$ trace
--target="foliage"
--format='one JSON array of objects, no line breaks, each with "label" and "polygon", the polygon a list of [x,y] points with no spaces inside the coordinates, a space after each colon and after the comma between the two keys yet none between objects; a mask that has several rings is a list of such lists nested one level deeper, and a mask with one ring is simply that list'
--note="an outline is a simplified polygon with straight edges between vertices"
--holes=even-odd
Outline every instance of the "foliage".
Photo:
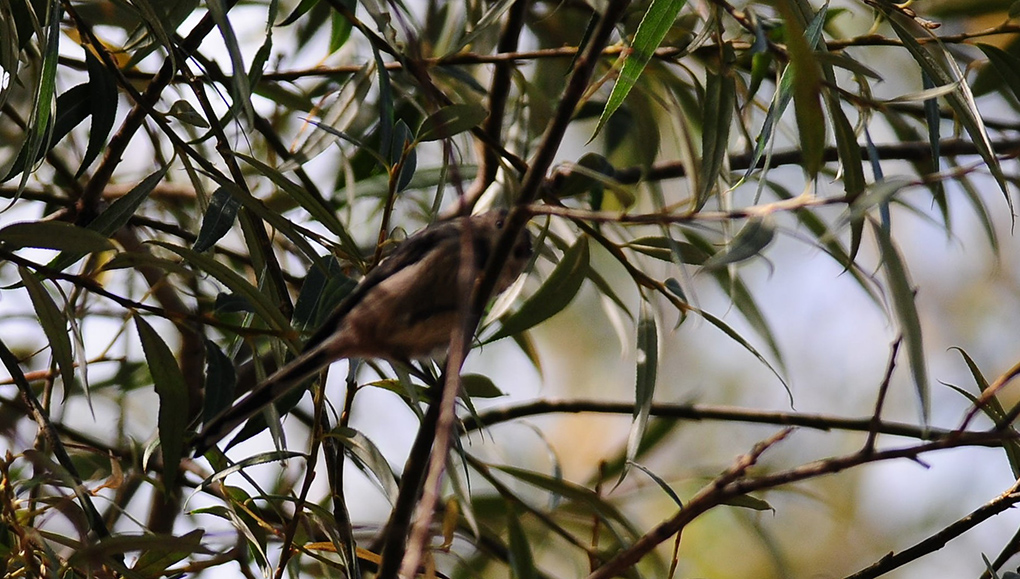
[{"label": "foliage", "polygon": [[[899,4],[861,0],[833,6],[807,0],[554,2],[518,0],[448,2],[296,1],[119,2],[0,0],[0,196],[7,200],[0,222],[0,357],[9,375],[0,389],[8,451],[0,462],[0,566],[13,577],[217,576],[240,565],[243,576],[426,576],[607,577],[711,573],[683,543],[721,512],[781,512],[774,500],[832,474],[843,487],[866,465],[995,447],[1015,478],[1020,472],[1020,442],[1013,427],[1020,408],[1001,395],[1020,367],[999,374],[978,363],[964,335],[956,342],[973,384],[954,386],[964,414],[938,403],[928,362],[933,329],[919,309],[909,223],[934,223],[951,237],[962,210],[975,219],[993,256],[1012,252],[1012,228],[1020,91],[1020,9],[1008,2]],[[460,374],[462,355],[413,367],[351,360],[345,379],[316,380],[311,403],[291,397],[245,427],[232,444],[191,459],[189,437],[208,419],[299,351],[303,340],[395,242],[439,218],[492,206],[510,208],[506,229],[530,228],[539,248],[525,278],[490,307],[483,282],[470,313],[482,319],[473,348],[521,353],[543,377],[551,359],[571,357],[536,337],[596,292],[602,312],[583,321],[614,326],[635,350],[631,396],[484,404],[521,386],[487,371]],[[730,406],[662,402],[672,318],[694,336],[720,336],[757,364],[752,383],[777,382],[795,406],[790,360],[753,272],[791,238],[818,248],[895,327],[886,365],[859,370],[871,376],[871,416],[769,410],[748,397]],[[586,466],[586,480],[569,480],[560,469],[523,456],[495,425],[575,412],[630,416],[629,435]],[[922,559],[1020,501],[1014,484],[964,516],[928,529],[923,539],[878,545],[873,556],[798,564],[778,547],[773,560],[789,577],[814,572],[872,578]],[[705,458],[711,469],[652,463],[656,452],[678,453],[680,426],[709,419],[754,440],[736,459],[725,453]],[[828,454],[782,455],[793,428],[804,438],[838,430],[855,446]],[[971,568],[1006,578],[1020,548],[1015,537],[969,555]],[[414,438],[405,455],[355,425],[359,412],[396,432],[404,414]],[[908,367],[916,421],[883,418],[902,365]],[[365,487],[366,479],[388,503],[377,520],[359,520]],[[747,518],[769,544],[768,521]],[[490,457],[476,433],[507,452]]]}]

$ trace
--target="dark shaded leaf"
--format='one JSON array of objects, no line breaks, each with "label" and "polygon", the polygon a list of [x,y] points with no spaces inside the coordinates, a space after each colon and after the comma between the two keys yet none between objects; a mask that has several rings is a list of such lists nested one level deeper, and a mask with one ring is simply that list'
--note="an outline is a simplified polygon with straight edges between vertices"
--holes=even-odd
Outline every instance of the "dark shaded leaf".
[{"label": "dark shaded leaf", "polygon": [[163,467],[164,487],[169,490],[174,488],[184,448],[184,437],[188,420],[189,397],[183,374],[172,352],[157,332],[140,316],[135,316],[136,327],[159,401],[158,420],[158,431],[164,466]]},{"label": "dark shaded leaf", "polygon": [[[67,320],[62,310],[57,305],[40,280],[25,268],[19,266],[19,274],[28,292],[39,322],[43,329],[48,341],[52,355],[58,366],[64,385],[65,393],[73,388],[75,371],[74,366],[74,358],[69,333],[67,329]],[[86,390],[86,395],[91,408],[91,401]]]},{"label": "dark shaded leaf", "polygon": [[534,579],[539,577],[530,547],[531,540],[521,524],[516,507],[512,505],[506,510],[507,515],[508,549],[508,560],[512,577],[516,579]]},{"label": "dark shaded leaf", "polygon": [[0,243],[12,250],[28,247],[81,252],[83,254],[113,249],[112,243],[100,233],[65,222],[56,221],[16,222],[0,229]]},{"label": "dark shaded leaf", "polygon": [[213,247],[232,227],[241,203],[233,197],[228,189],[220,187],[213,194],[203,219],[200,231],[192,249],[198,252],[204,252]]},{"label": "dark shaded leaf", "polygon": [[90,112],[92,117],[87,148],[75,177],[80,177],[103,151],[114,125],[119,102],[116,80],[114,76],[92,52],[86,48],[85,52],[87,69],[89,77],[88,85]]},{"label": "dark shaded leaf", "polygon": [[473,128],[480,124],[488,115],[487,109],[481,105],[473,104],[455,104],[444,107],[426,118],[418,130],[418,141],[423,142],[432,141],[450,137]]},{"label": "dark shaded leaf", "polygon": [[236,383],[236,373],[232,361],[215,343],[209,340],[205,340],[206,360],[205,395],[203,409],[203,423],[206,423],[223,410],[230,406],[234,402]]},{"label": "dark shaded leaf", "polygon": [[723,168],[728,146],[728,139],[732,116],[736,100],[736,86],[734,78],[725,72],[721,74],[709,74],[706,81],[702,133],[702,151],[701,170],[698,175],[700,186],[697,195],[697,207],[701,208],[707,202]]},{"label": "dark shaded leaf", "polygon": [[761,217],[757,216],[750,218],[743,228],[732,238],[726,251],[715,254],[704,263],[705,269],[713,269],[742,261],[760,254],[762,250],[770,244],[774,238],[775,232],[775,220],[769,215]]},{"label": "dark shaded leaf", "polygon": [[176,119],[186,124],[196,127],[205,129],[210,127],[208,121],[187,101],[182,99],[174,102],[166,115]]},{"label": "dark shaded leaf", "polygon": [[500,329],[485,342],[492,342],[508,336],[522,332],[548,319],[565,308],[574,298],[586,276],[589,266],[589,253],[588,238],[582,235],[564,254],[561,260],[545,282],[520,308],[503,319]]}]

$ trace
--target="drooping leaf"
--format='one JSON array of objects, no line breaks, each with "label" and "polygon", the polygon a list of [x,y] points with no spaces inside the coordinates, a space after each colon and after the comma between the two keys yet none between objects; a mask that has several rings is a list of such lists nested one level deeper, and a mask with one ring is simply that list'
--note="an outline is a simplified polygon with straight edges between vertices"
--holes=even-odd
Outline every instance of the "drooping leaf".
[{"label": "drooping leaf", "polygon": [[954,110],[960,123],[969,135],[979,154],[988,167],[1005,198],[1012,215],[1013,205],[1000,164],[990,141],[981,116],[968,85],[965,81],[952,55],[947,55],[941,43],[935,44],[944,51],[938,58],[926,46],[922,46],[901,20],[902,16],[895,12],[885,11],[889,23],[915,61],[936,86],[957,83],[959,89],[946,95],[946,100]]},{"label": "drooping leaf", "polygon": [[808,44],[808,38],[791,0],[777,0],[776,6],[783,18],[787,32],[786,37],[793,77],[793,98],[801,149],[803,153],[803,167],[808,176],[812,178],[818,173],[822,166],[825,143],[826,123],[821,104],[822,83],[821,73],[818,61],[814,58],[813,45]]},{"label": "drooping leaf", "polygon": [[395,504],[397,499],[398,491],[396,475],[382,453],[373,441],[357,430],[341,426],[332,430],[328,435],[339,440],[344,447],[364,472],[371,474],[391,504]]},{"label": "drooping leaf", "polygon": [[119,101],[116,80],[114,76],[89,49],[85,49],[86,62],[89,79],[88,84],[90,113],[92,117],[87,148],[75,177],[80,177],[104,149],[115,122]]},{"label": "drooping leaf", "polygon": [[709,74],[706,83],[704,106],[704,117],[702,129],[702,151],[701,170],[698,176],[700,185],[697,195],[697,207],[701,209],[708,200],[722,170],[729,143],[729,132],[736,99],[736,82],[730,74],[723,72],[719,74]]},{"label": "drooping leaf", "polygon": [[205,340],[206,362],[205,393],[203,408],[203,423],[206,423],[223,410],[230,406],[234,402],[236,382],[236,372],[230,359],[212,340]]},{"label": "drooping leaf", "polygon": [[586,276],[589,266],[589,250],[587,237],[582,235],[565,253],[545,282],[519,309],[505,318],[499,330],[485,342],[492,342],[522,332],[548,319],[565,308],[574,298]]},{"label": "drooping leaf", "polygon": [[[36,314],[46,336],[53,357],[57,364],[64,384],[65,393],[73,388],[74,382],[74,358],[69,333],[67,329],[67,320],[62,310],[57,305],[40,280],[27,269],[19,266],[19,274],[28,292]],[[91,408],[91,398],[89,402]]]},{"label": "drooping leaf", "polygon": [[775,219],[770,215],[752,217],[730,242],[726,251],[715,254],[704,263],[705,269],[714,269],[745,260],[760,254],[772,241],[775,235]]},{"label": "drooping leaf", "polygon": [[137,330],[159,402],[158,419],[158,431],[164,466],[163,471],[165,489],[174,489],[179,467],[184,448],[184,436],[188,421],[189,397],[185,380],[177,361],[172,352],[157,332],[140,316],[136,316],[135,321]]},{"label": "drooping leaf", "polygon": [[930,415],[930,397],[922,333],[915,301],[915,291],[902,258],[890,236],[880,225],[872,221],[872,228],[880,246],[882,257],[882,267],[885,272],[894,311],[903,336],[923,422],[927,425]]},{"label": "drooping leaf", "polygon": [[507,510],[508,556],[511,575],[514,579],[535,579],[539,576],[531,550],[531,540],[522,525],[518,515],[516,506],[512,505]]},{"label": "drooping leaf", "polygon": [[213,257],[201,254],[191,249],[160,241],[153,241],[152,243],[179,255],[197,268],[209,274],[233,291],[245,297],[253,307],[261,319],[271,327],[279,331],[288,331],[291,327],[274,303],[269,300],[267,296],[233,270],[217,261]]},{"label": "drooping leaf", "polygon": [[234,199],[226,188],[221,187],[214,192],[210,200],[209,206],[203,218],[199,234],[192,249],[198,252],[204,252],[213,247],[219,239],[226,235],[233,226],[240,204],[238,200]]},{"label": "drooping leaf", "polygon": [[[636,458],[640,444],[647,429],[650,412],[654,396],[658,366],[658,332],[654,314],[646,301],[642,300],[637,330],[637,357],[635,391],[635,406],[627,444],[625,465],[630,465]],[[617,485],[624,480],[629,469],[625,466],[620,475]]]},{"label": "drooping leaf", "polygon": [[207,0],[206,5],[212,18],[220,32],[227,50],[231,63],[232,73],[229,77],[231,91],[234,101],[233,106],[244,113],[245,118],[250,122],[254,119],[254,111],[250,99],[252,93],[250,79],[247,72],[239,42],[227,15],[228,7],[224,0]]}]

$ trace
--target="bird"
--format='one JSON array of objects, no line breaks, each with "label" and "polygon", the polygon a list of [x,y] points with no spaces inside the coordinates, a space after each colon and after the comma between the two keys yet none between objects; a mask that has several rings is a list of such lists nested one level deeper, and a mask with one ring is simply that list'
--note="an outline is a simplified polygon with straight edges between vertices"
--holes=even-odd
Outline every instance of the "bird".
[{"label": "bird", "polygon": [[[468,254],[472,257],[476,282],[485,269],[491,255],[503,232],[508,212],[504,210],[494,210],[471,216],[463,216],[438,222],[409,237],[388,257],[368,273],[308,340],[300,354],[254,388],[244,397],[208,421],[192,443],[198,457],[237,427],[302,384],[305,380],[333,362],[343,358],[375,358],[402,363],[436,354],[449,344],[452,332],[460,320],[460,305],[464,292],[460,286],[461,255]],[[531,237],[526,228],[521,228],[495,283],[493,296],[505,291],[523,272],[533,253]],[[470,238],[470,248],[465,247],[464,240]]]}]

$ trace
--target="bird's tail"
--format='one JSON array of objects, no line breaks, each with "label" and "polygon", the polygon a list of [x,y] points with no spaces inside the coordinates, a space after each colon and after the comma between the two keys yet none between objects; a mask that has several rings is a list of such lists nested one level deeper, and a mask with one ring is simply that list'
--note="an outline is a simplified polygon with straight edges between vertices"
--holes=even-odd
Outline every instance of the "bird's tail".
[{"label": "bird's tail", "polygon": [[334,357],[329,356],[325,347],[319,346],[301,354],[269,377],[232,406],[224,410],[205,424],[203,429],[193,441],[196,456],[200,456],[232,431],[265,408],[279,400],[300,385],[309,377],[328,365]]}]

